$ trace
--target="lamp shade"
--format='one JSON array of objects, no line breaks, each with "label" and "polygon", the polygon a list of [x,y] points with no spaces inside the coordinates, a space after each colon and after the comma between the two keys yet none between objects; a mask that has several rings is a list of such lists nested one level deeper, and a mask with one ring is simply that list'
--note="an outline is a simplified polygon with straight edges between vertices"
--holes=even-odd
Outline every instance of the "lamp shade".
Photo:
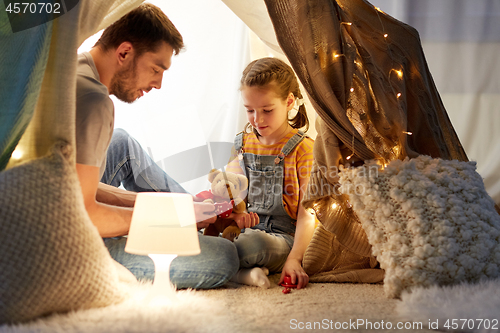
[{"label": "lamp shade", "polygon": [[135,204],[132,219],[125,251],[130,253],[142,255],[158,254],[195,255],[200,253],[200,249],[193,204],[192,196],[188,194],[172,193],[163,193],[146,192],[142,193],[138,193]]}]

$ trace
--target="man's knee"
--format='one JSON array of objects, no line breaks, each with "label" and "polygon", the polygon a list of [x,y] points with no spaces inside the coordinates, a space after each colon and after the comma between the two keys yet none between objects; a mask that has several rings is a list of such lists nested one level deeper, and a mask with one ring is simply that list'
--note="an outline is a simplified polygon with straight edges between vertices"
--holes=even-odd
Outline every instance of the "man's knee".
[{"label": "man's knee", "polygon": [[115,128],[117,129],[114,129],[112,137],[112,142],[128,142],[129,138],[131,137],[129,133],[123,129],[119,128]]}]

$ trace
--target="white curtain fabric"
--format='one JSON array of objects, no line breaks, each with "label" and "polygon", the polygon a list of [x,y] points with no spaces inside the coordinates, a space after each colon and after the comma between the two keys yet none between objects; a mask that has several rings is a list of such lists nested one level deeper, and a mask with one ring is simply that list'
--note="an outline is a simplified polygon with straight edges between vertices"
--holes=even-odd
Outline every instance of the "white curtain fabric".
[{"label": "white curtain fabric", "polygon": [[[500,0],[372,0],[371,3],[392,16],[414,27],[419,31],[427,61],[439,92],[455,129],[470,160],[477,161],[478,171],[484,179],[487,191],[500,204],[500,133],[497,129],[500,125],[500,57]],[[279,50],[276,39],[269,30],[272,25],[267,15],[267,11],[263,0],[248,0],[243,2],[235,0],[223,0],[248,26],[254,32],[273,50]]]},{"label": "white curtain fabric", "polygon": [[500,203],[500,133],[500,64],[500,1],[496,0],[371,0],[373,4],[394,17],[414,27],[419,31],[424,51],[432,74],[447,111],[469,159],[477,162],[478,172],[483,177],[487,191],[497,204]]}]

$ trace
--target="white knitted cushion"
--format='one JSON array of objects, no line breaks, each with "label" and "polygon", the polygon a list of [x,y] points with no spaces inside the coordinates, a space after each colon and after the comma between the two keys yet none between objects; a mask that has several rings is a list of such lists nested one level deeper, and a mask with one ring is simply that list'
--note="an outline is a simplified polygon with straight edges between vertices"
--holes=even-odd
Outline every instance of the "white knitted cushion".
[{"label": "white knitted cushion", "polygon": [[118,285],[118,279],[113,262],[103,243],[85,210],[76,172],[59,150],[54,149],[54,153],[50,156],[29,162],[0,173],[0,324],[26,321],[49,313],[104,306],[121,301],[123,297]]},{"label": "white knitted cushion", "polygon": [[498,277],[500,272],[500,217],[494,209],[494,203],[485,190],[482,178],[476,171],[476,162],[464,162],[433,159],[428,156],[421,156],[412,160],[394,161],[382,170],[373,165],[367,165],[354,169],[344,169],[340,174],[341,191],[348,194],[354,209],[366,232],[374,254],[385,271],[384,288],[387,297],[398,297],[402,291],[416,286],[447,285],[459,283],[463,281],[475,282],[481,279]]}]

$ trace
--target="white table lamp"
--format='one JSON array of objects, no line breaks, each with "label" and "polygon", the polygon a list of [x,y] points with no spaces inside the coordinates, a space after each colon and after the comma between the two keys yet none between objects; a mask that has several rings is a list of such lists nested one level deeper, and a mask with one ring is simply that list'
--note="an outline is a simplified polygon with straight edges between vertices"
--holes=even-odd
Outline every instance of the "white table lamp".
[{"label": "white table lamp", "polygon": [[129,253],[150,256],[155,266],[155,276],[153,286],[149,295],[146,299],[150,301],[153,297],[165,296],[170,299],[175,296],[175,290],[170,281],[170,265],[173,259],[178,255],[184,256],[200,254],[199,238],[198,238],[192,196],[188,194],[144,192],[137,195],[125,251]]}]

